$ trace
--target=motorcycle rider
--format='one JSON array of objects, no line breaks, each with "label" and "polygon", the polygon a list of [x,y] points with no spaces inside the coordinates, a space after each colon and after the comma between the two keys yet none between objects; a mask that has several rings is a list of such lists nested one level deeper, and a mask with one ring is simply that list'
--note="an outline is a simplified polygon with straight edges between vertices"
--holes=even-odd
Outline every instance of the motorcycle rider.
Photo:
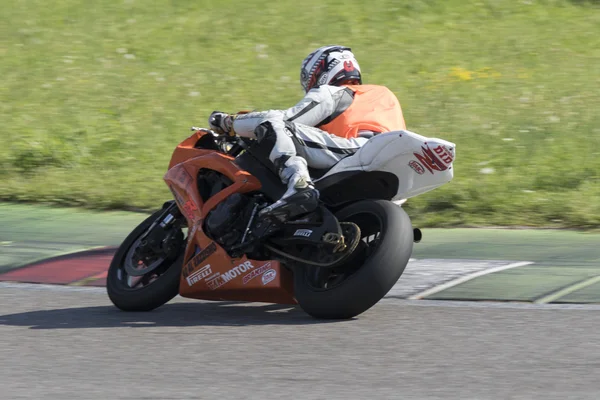
[{"label": "motorcycle rider", "polygon": [[318,206],[319,193],[315,188],[307,168],[329,169],[342,159],[355,153],[375,134],[406,129],[401,107],[395,95],[387,87],[376,85],[363,85],[360,67],[350,48],[338,45],[328,45],[315,50],[304,59],[301,66],[300,80],[305,93],[304,98],[294,106],[286,110],[272,110],[233,115],[214,110],[209,119],[210,128],[219,133],[257,138],[259,144],[265,147],[281,178],[288,188],[280,200],[260,211],[262,215],[268,214],[284,220],[312,211]]}]

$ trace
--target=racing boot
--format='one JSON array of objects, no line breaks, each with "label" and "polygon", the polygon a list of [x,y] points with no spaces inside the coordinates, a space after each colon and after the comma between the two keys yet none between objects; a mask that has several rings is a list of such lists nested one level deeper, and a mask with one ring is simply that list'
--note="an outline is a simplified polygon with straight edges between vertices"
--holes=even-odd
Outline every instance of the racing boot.
[{"label": "racing boot", "polygon": [[283,182],[287,183],[288,189],[280,199],[271,205],[261,210],[259,215],[273,217],[283,222],[290,220],[298,216],[312,212],[318,207],[319,201],[319,193],[315,188],[310,178],[305,160],[297,156],[288,158],[280,172],[280,176]]}]

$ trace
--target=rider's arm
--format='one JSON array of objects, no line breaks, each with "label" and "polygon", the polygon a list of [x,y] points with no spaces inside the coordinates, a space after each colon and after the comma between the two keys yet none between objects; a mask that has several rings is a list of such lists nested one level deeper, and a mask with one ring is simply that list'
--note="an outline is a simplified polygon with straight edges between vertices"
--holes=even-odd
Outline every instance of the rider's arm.
[{"label": "rider's arm", "polygon": [[234,120],[233,129],[238,135],[248,137],[254,137],[254,131],[257,126],[265,120],[274,118],[310,126],[316,126],[320,124],[336,113],[342,103],[352,102],[352,98],[347,89],[341,87],[329,86],[323,86],[310,90],[301,101],[294,106],[286,110],[271,110],[260,112],[253,112],[240,115]]}]

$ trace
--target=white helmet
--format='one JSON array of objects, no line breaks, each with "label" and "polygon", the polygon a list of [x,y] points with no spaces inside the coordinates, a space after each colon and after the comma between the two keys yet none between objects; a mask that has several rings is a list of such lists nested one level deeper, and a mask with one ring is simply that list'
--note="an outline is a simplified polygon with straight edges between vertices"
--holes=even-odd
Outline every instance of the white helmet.
[{"label": "white helmet", "polygon": [[302,63],[301,70],[300,79],[303,89],[307,92],[313,88],[322,85],[338,85],[349,80],[356,80],[362,85],[360,69],[359,65],[349,47],[334,45],[324,46],[314,51],[305,58]]}]

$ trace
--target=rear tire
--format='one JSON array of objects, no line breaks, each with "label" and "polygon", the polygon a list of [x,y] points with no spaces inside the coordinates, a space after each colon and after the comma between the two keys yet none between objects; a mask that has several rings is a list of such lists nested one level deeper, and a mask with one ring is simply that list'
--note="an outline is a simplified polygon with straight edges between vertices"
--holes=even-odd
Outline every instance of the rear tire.
[{"label": "rear tire", "polygon": [[[368,310],[383,298],[400,278],[412,253],[413,243],[413,231],[409,216],[402,208],[388,201],[382,200],[365,200],[353,204],[339,211],[336,216],[340,221],[350,221],[358,224],[362,232],[363,242],[362,247],[357,248],[354,262],[350,261],[341,267],[342,274],[348,275],[328,288],[327,278],[323,281],[323,274],[332,274],[328,270],[321,268],[302,266],[296,268],[294,275],[295,296],[301,308],[307,313],[315,318],[332,319],[346,319],[354,317]],[[368,244],[366,238],[375,236],[375,231],[379,232],[379,238],[374,240],[378,244]]]},{"label": "rear tire", "polygon": [[152,224],[163,213],[161,209],[146,219],[131,232],[123,242],[114,256],[108,271],[107,280],[107,293],[112,303],[118,308],[124,311],[149,311],[159,307],[174,298],[179,292],[179,284],[184,254],[183,250],[175,260],[165,260],[164,272],[148,284],[139,288],[128,287],[124,277],[123,263],[131,247],[136,241]]}]

